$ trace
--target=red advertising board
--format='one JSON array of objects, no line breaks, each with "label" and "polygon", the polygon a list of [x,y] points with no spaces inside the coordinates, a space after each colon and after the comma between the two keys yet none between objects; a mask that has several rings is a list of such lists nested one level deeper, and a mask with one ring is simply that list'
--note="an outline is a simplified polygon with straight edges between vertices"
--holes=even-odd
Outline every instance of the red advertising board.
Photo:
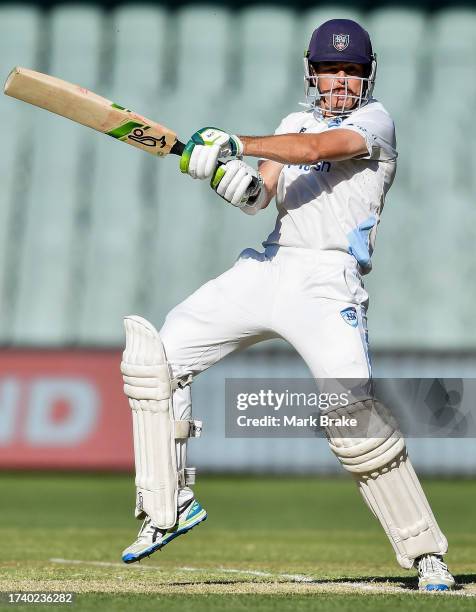
[{"label": "red advertising board", "polygon": [[0,468],[57,469],[130,469],[133,465],[132,428],[131,412],[122,390],[122,378],[120,372],[121,353],[117,350],[99,351],[77,350],[7,350],[0,350]]}]

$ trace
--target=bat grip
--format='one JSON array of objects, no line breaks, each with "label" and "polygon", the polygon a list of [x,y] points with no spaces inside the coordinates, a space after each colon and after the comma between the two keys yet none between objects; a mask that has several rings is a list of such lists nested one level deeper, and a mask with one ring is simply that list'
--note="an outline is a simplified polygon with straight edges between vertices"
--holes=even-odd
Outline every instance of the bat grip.
[{"label": "bat grip", "polygon": [[[185,144],[180,141],[177,139],[170,151],[170,153],[181,156],[185,148]],[[250,190],[254,190],[258,187],[259,183],[258,179],[254,177],[252,180],[250,184]],[[219,161],[217,165],[217,167],[224,165],[224,163]]]},{"label": "bat grip", "polygon": [[175,154],[181,156],[185,148],[185,144],[180,141],[177,139],[170,151],[170,153]]}]

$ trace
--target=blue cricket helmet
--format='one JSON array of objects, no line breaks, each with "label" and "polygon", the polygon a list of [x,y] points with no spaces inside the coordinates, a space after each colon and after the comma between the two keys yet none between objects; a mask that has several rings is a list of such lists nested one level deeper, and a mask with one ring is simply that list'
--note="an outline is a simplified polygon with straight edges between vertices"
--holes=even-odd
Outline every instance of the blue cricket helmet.
[{"label": "blue cricket helmet", "polygon": [[370,37],[367,31],[354,21],[347,19],[333,19],[326,22],[320,26],[313,32],[309,46],[308,55],[309,61],[313,63],[324,62],[349,62],[367,65],[371,65],[374,58]]},{"label": "blue cricket helmet", "polygon": [[305,67],[305,92],[307,100],[309,106],[315,106],[320,99],[319,84],[319,78],[315,69],[316,64],[328,62],[345,62],[361,64],[364,66],[364,75],[361,79],[362,83],[360,96],[348,96],[356,99],[353,108],[344,112],[335,110],[335,114],[345,115],[368,103],[371,99],[376,77],[377,63],[376,55],[373,51],[369,33],[355,21],[348,19],[333,19],[324,23],[313,32],[304,61]]}]

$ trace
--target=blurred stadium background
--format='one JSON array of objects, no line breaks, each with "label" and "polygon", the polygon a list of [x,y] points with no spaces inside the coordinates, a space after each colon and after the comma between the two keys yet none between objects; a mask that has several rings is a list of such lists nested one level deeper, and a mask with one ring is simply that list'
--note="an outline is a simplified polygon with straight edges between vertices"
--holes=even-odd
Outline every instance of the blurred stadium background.
[{"label": "blurred stadium background", "polygon": [[[369,30],[380,62],[375,93],[395,118],[400,157],[397,179],[389,195],[378,238],[373,271],[366,281],[371,297],[369,328],[376,376],[474,377],[476,365],[476,328],[474,318],[476,218],[475,191],[476,8],[473,4],[416,2],[382,2],[320,3],[256,3],[250,2],[0,3],[0,73],[5,79],[13,65],[27,66],[78,83],[175,129],[183,140],[202,125],[216,125],[237,133],[267,134],[273,131],[282,116],[297,109],[302,97],[302,55],[313,29],[330,17],[355,18]],[[123,315],[138,313],[160,326],[167,311],[208,279],[224,271],[246,245],[258,248],[274,224],[274,205],[256,217],[248,217],[225,205],[207,187],[180,175],[175,157],[160,162],[82,127],[1,96],[2,147],[0,173],[0,467],[130,469],[132,462],[129,408],[122,394],[119,370]],[[229,440],[224,437],[224,381],[227,376],[298,377],[309,375],[301,359],[284,343],[268,343],[220,363],[194,382],[194,414],[205,421],[204,439],[191,444],[192,463],[208,471],[332,472],[341,470],[323,440]],[[476,447],[472,439],[411,439],[409,443],[417,469],[426,474],[475,475]]]}]

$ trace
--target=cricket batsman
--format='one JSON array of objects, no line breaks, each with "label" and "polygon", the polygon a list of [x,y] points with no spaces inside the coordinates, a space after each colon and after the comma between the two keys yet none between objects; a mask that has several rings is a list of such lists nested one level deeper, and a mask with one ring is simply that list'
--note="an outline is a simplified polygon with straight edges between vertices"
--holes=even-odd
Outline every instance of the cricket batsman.
[{"label": "cricket batsman", "polygon": [[[209,126],[194,132],[180,159],[180,170],[196,179],[208,179],[214,192],[246,214],[255,215],[275,198],[278,212],[275,228],[263,244],[264,252],[245,248],[232,268],[210,281],[170,311],[159,333],[147,320],[135,315],[125,318],[126,346],[121,366],[125,392],[132,408],[137,490],[135,516],[144,521],[136,541],[123,551],[123,562],[131,563],[151,554],[206,519],[207,513],[193,495],[194,468],[186,467],[186,440],[200,433],[202,423],[192,420],[191,387],[192,379],[230,353],[271,338],[282,338],[291,344],[304,359],[317,382],[329,379],[371,379],[366,316],[368,297],[361,278],[371,270],[371,258],[385,198],[395,176],[397,155],[394,123],[385,108],[372,95],[378,66],[368,33],[354,21],[334,18],[314,30],[304,62],[307,109],[285,116],[274,135],[261,137],[237,136]],[[400,567],[417,569],[421,590],[440,591],[451,589],[455,582],[442,558],[448,547],[406,452],[404,439],[383,405],[368,398],[347,407],[352,414],[372,413],[381,424],[371,438],[348,437],[336,427],[326,431],[330,446],[345,469],[351,473],[368,507],[382,526],[393,547]],[[242,160],[246,157],[259,157],[258,172]]]}]

